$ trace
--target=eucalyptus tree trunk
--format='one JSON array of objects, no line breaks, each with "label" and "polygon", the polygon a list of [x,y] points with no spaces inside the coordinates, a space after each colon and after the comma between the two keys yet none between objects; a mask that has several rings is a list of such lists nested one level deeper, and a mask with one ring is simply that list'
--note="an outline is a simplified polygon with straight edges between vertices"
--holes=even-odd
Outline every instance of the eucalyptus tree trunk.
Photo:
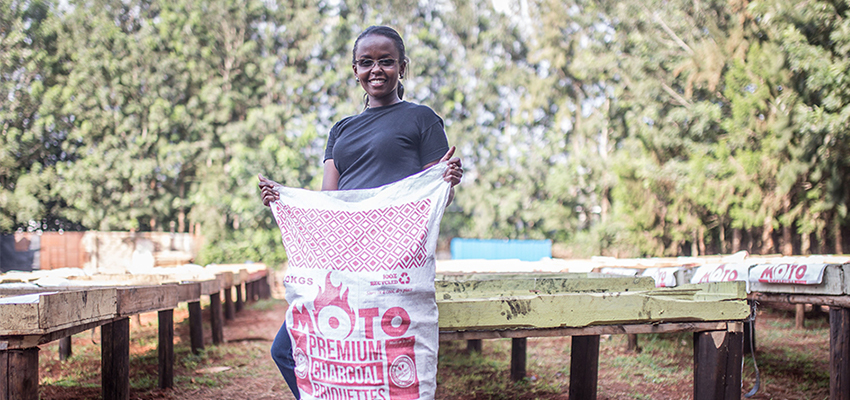
[{"label": "eucalyptus tree trunk", "polygon": [[761,254],[771,254],[775,252],[775,246],[773,238],[773,219],[769,216],[765,218],[762,233]]},{"label": "eucalyptus tree trunk", "polygon": [[[792,231],[793,225],[793,221],[782,225],[782,237],[780,246],[781,248],[781,253],[786,256],[789,256],[793,254]],[[789,213],[791,208],[791,195],[792,194],[788,193],[783,196],[782,203],[782,213],[785,214]]]}]

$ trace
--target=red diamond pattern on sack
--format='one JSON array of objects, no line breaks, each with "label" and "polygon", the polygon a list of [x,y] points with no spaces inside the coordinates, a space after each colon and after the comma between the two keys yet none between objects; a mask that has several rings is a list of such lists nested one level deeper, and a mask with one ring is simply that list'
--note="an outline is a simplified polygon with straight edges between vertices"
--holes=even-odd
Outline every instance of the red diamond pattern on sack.
[{"label": "red diamond pattern on sack", "polygon": [[283,205],[275,209],[276,217],[282,233],[282,240],[291,264],[298,267],[350,271],[380,271],[423,267],[426,257],[425,243],[427,236],[427,225],[431,201],[427,199],[397,206],[358,212],[320,210]]}]

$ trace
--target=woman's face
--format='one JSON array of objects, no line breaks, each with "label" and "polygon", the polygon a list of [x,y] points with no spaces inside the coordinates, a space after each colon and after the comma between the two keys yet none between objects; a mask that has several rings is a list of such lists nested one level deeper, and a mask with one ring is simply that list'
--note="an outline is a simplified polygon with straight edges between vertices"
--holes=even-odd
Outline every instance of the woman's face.
[{"label": "woman's face", "polygon": [[403,60],[399,60],[400,55],[392,40],[382,35],[373,34],[361,38],[355,51],[355,61],[353,65],[354,72],[361,85],[369,97],[369,107],[376,107],[390,105],[400,101],[397,92],[397,87],[400,74],[403,74],[406,64]]}]

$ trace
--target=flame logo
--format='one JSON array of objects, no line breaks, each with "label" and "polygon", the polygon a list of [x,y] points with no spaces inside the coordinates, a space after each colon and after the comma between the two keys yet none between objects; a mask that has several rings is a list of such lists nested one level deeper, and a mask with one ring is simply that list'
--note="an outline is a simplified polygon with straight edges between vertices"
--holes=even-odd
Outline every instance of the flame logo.
[{"label": "flame logo", "polygon": [[349,289],[342,290],[342,283],[338,286],[334,286],[331,281],[331,271],[326,277],[324,291],[320,286],[319,293],[314,301],[314,316],[317,323],[317,328],[320,333],[327,336],[347,338],[353,333],[356,317],[354,310],[349,306],[348,299]]}]

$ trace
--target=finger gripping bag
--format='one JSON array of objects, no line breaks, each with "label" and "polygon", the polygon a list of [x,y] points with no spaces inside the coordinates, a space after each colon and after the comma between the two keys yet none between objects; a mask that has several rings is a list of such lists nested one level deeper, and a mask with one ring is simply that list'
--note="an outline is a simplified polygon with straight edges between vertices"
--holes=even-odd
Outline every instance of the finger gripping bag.
[{"label": "finger gripping bag", "polygon": [[374,189],[318,192],[277,186],[281,198],[270,205],[280,230],[289,261],[285,279],[286,299],[290,306],[286,313],[286,324],[291,338],[297,381],[302,399],[410,400],[417,399],[433,399],[436,388],[438,338],[438,315],[435,296],[435,252],[440,223],[451,185],[442,178],[447,163],[441,163],[400,181]]}]

